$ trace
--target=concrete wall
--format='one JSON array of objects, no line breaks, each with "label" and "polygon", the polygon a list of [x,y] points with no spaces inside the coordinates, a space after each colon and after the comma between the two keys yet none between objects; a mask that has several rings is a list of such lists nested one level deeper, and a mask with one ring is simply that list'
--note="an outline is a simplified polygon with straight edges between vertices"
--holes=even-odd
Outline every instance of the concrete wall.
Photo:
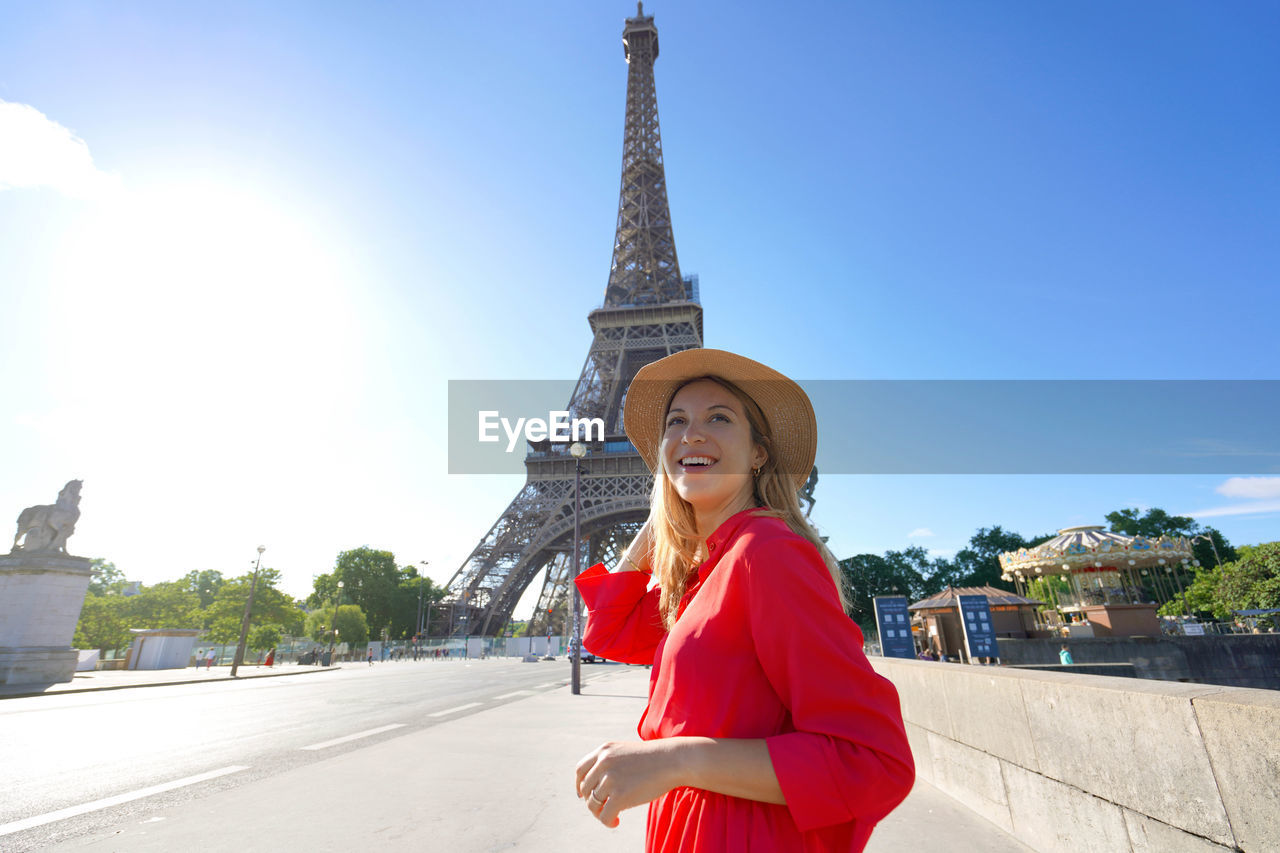
[{"label": "concrete wall", "polygon": [[1038,851],[1120,851],[1124,853],[1171,853],[1239,850],[1255,853],[1280,849],[1280,692],[1086,675],[893,659],[874,657],[873,666],[897,685],[919,775]]},{"label": "concrete wall", "polygon": [[1280,689],[1280,634],[1247,634],[1218,636],[1124,637],[1053,639],[999,639],[1001,662],[1012,665],[1057,664],[1060,645],[1068,645],[1077,664],[1108,663],[1132,663],[1138,678],[1270,689]]}]

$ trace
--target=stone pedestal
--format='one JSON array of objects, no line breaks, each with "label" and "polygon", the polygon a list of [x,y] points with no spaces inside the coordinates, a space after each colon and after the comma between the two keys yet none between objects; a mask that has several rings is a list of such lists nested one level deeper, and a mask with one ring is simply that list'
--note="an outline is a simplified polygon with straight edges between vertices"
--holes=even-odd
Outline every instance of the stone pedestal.
[{"label": "stone pedestal", "polygon": [[71,644],[91,577],[91,564],[88,559],[54,554],[26,554],[18,552],[0,557],[0,685],[67,682],[73,679],[78,656]]}]

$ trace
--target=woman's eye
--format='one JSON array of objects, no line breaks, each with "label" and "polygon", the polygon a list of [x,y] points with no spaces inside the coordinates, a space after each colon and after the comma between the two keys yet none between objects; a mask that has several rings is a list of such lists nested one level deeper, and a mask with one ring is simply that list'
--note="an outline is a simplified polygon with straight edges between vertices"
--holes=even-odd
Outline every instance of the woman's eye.
[{"label": "woman's eye", "polygon": [[669,418],[666,424],[667,428],[677,425],[683,422],[682,418],[678,416],[674,416]]}]

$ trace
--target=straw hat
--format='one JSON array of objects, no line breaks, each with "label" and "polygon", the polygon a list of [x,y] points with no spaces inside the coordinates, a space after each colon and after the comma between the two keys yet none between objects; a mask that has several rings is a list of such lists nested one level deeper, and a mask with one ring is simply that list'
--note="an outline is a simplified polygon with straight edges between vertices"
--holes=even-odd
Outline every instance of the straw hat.
[{"label": "straw hat", "polygon": [[646,365],[638,371],[626,394],[624,422],[627,435],[652,472],[656,469],[666,413],[676,389],[691,380],[710,375],[731,382],[752,398],[764,413],[780,470],[791,474],[799,491],[809,477],[816,455],[816,420],[810,400],[798,384],[777,371],[755,361],[726,351],[700,348],[681,351]]}]

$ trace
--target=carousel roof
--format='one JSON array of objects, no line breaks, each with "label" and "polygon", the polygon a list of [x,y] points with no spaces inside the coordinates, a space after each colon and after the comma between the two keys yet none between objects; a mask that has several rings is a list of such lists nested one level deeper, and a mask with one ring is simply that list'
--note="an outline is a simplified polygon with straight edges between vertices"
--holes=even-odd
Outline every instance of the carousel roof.
[{"label": "carousel roof", "polygon": [[939,609],[955,609],[958,605],[958,595],[980,595],[986,597],[989,605],[1008,606],[1018,605],[1025,606],[1038,606],[1044,602],[1026,598],[991,586],[976,587],[948,588],[937,594],[909,606],[908,610]]},{"label": "carousel roof", "polygon": [[1083,569],[1088,566],[1143,567],[1174,561],[1190,560],[1193,556],[1190,540],[1184,537],[1161,537],[1154,539],[1139,536],[1131,537],[1109,531],[1100,526],[1080,526],[1062,529],[1056,537],[1030,549],[1025,548],[999,555],[999,561],[1007,579],[1013,573],[1060,573]]}]

